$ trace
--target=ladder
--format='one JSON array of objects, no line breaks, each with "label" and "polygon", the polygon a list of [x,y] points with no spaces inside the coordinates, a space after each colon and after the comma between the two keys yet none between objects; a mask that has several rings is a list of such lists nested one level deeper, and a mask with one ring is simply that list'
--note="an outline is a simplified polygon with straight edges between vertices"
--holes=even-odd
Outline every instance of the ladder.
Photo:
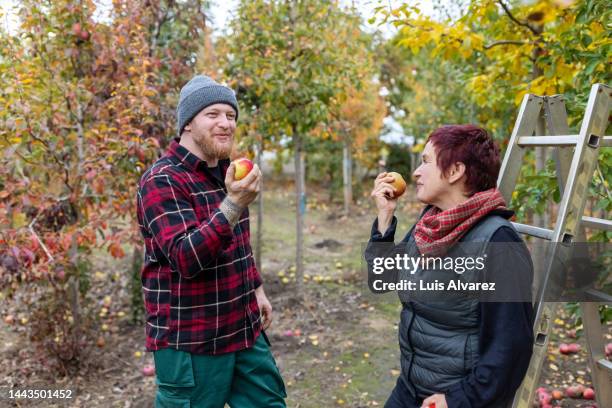
[{"label": "ladder", "polygon": [[[605,136],[609,118],[609,101],[612,94],[612,88],[603,84],[596,84],[592,86],[579,134],[570,135],[563,95],[547,96],[525,95],[522,102],[500,171],[497,186],[509,204],[517,182],[526,148],[533,147],[552,147],[561,197],[556,222],[552,229],[518,223],[513,223],[518,232],[555,243],[542,261],[541,275],[536,277],[535,300],[534,345],[533,354],[526,376],[513,401],[512,408],[526,408],[531,407],[542,366],[546,358],[550,332],[559,304],[545,300],[550,291],[549,280],[555,259],[570,259],[572,246],[567,244],[586,241],[583,228],[602,229],[612,231],[612,221],[583,216],[589,186],[597,165],[599,149],[603,147],[612,147],[612,136]],[[585,338],[588,346],[590,367],[597,400],[600,407],[612,407],[612,363],[605,358],[603,334],[598,311],[600,304],[612,304],[612,296],[595,290],[588,290],[591,302],[581,302]]]}]

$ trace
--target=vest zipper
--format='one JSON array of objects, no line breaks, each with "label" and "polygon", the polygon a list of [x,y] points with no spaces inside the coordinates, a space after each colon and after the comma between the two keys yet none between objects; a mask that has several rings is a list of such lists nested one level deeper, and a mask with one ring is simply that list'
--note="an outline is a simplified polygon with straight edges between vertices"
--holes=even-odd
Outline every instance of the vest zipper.
[{"label": "vest zipper", "polygon": [[411,330],[415,317],[415,313],[412,302],[410,300],[408,303],[412,314],[410,322],[408,326],[408,332],[407,334],[408,342],[412,351],[411,358],[408,370],[408,380],[412,385],[415,391],[415,398],[418,400],[417,390],[413,383],[412,384],[411,375],[411,371],[413,363],[415,356],[415,348],[413,347],[410,334]]}]

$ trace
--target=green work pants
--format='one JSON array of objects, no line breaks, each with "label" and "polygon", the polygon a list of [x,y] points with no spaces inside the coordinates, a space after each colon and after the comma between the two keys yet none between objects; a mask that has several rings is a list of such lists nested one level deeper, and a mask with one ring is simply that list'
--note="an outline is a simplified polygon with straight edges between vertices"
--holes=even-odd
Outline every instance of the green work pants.
[{"label": "green work pants", "polygon": [[155,408],[223,408],[226,403],[232,408],[285,408],[286,393],[284,383],[264,335],[259,335],[253,347],[236,352],[218,355],[200,355],[169,348],[155,351],[154,356],[158,389],[155,404]]}]

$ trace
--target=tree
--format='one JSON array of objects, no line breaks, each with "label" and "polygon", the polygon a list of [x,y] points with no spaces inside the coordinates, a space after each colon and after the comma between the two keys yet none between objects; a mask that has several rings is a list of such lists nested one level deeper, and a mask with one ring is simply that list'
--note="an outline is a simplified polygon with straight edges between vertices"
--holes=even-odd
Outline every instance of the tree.
[{"label": "tree", "polygon": [[342,143],[343,161],[344,211],[348,215],[353,200],[352,187],[352,181],[353,157],[356,152],[358,161],[367,168],[373,167],[378,162],[380,150],[374,147],[379,141],[379,135],[383,125],[383,120],[386,115],[386,108],[384,100],[379,94],[380,90],[378,84],[371,82],[360,84],[361,89],[352,88],[348,89],[346,101],[338,104],[339,113],[332,125],[335,129],[336,138]]},{"label": "tree", "polygon": [[269,1],[258,0],[239,3],[236,19],[231,22],[232,34],[227,40],[226,75],[238,89],[238,95],[245,112],[252,119],[249,125],[271,146],[278,146],[282,140],[288,140],[294,153],[295,171],[297,223],[296,274],[298,293],[301,293],[303,274],[302,248],[303,244],[303,222],[306,205],[305,184],[305,150],[318,133],[314,130],[321,124],[329,120],[330,99],[335,95],[344,72],[350,72],[350,60],[345,59],[340,47],[335,46],[337,29],[349,15],[334,3],[320,0],[288,1],[273,0]]},{"label": "tree", "polygon": [[[500,0],[470,0],[465,7],[458,7],[458,17],[437,19],[425,15],[418,8],[404,4],[394,9],[381,6],[377,11],[400,29],[396,45],[411,50],[415,55],[426,51],[432,62],[441,60],[452,64],[463,73],[457,78],[465,88],[465,95],[475,107],[474,119],[503,140],[509,133],[513,123],[507,119],[515,116],[516,108],[525,93],[548,95],[563,93],[568,96],[568,111],[570,123],[574,129],[581,118],[592,82],[609,82],[610,75],[606,67],[610,57],[611,44],[606,24],[611,20],[608,2],[600,0],[568,2],[547,1],[525,2],[518,4]],[[540,195],[533,208],[542,213],[550,196]],[[543,186],[551,181],[549,176],[543,175],[535,181]],[[598,192],[610,203],[610,193],[599,187]],[[543,154],[538,159],[538,169],[544,171]],[[519,184],[518,189],[527,188],[527,184]],[[520,211],[526,208],[516,203]],[[604,163],[608,161],[604,152]]]},{"label": "tree", "polygon": [[[202,17],[195,12],[181,18],[181,13],[201,6],[201,2],[114,1],[108,22],[93,19],[95,4],[90,0],[76,2],[64,0],[43,3],[24,0],[19,5],[20,25],[15,34],[0,31],[0,101],[4,108],[0,113],[0,173],[0,253],[1,287],[12,295],[21,294],[30,318],[29,337],[59,358],[65,368],[93,343],[93,333],[87,330],[97,314],[95,296],[89,293],[93,249],[104,249],[115,258],[124,257],[124,242],[139,246],[140,238],[133,214],[136,182],[140,174],[159,154],[160,146],[174,131],[171,98],[176,99],[176,88],[191,76],[197,44],[197,24],[190,23],[188,16]],[[175,22],[173,29],[166,25]]]}]

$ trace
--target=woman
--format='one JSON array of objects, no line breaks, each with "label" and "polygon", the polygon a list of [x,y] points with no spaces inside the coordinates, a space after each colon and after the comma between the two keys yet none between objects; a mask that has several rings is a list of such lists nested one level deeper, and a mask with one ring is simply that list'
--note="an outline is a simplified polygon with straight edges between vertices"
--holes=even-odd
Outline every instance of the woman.
[{"label": "woman", "polygon": [[[401,374],[385,408],[413,408],[418,407],[457,408],[504,407],[511,401],[527,370],[533,347],[533,310],[531,302],[532,263],[527,249],[508,219],[514,214],[507,208],[501,193],[495,188],[500,166],[499,149],[484,129],[473,125],[452,125],[438,128],[429,137],[422,154],[422,162],[414,172],[417,199],[426,205],[418,221],[398,246],[406,253],[421,260],[439,257],[452,257],[456,260],[468,256],[485,258],[484,271],[473,268],[469,272],[431,270],[423,266],[409,274],[401,270],[395,272],[395,277],[404,276],[432,281],[434,276],[465,280],[495,282],[502,286],[506,301],[500,301],[496,294],[484,300],[464,293],[442,291],[417,294],[398,291],[403,304],[399,327],[401,359]],[[393,185],[394,177],[382,172],[376,179],[372,195],[378,210],[366,256],[371,266],[377,244],[393,243],[397,222],[394,213],[398,203]]]}]

